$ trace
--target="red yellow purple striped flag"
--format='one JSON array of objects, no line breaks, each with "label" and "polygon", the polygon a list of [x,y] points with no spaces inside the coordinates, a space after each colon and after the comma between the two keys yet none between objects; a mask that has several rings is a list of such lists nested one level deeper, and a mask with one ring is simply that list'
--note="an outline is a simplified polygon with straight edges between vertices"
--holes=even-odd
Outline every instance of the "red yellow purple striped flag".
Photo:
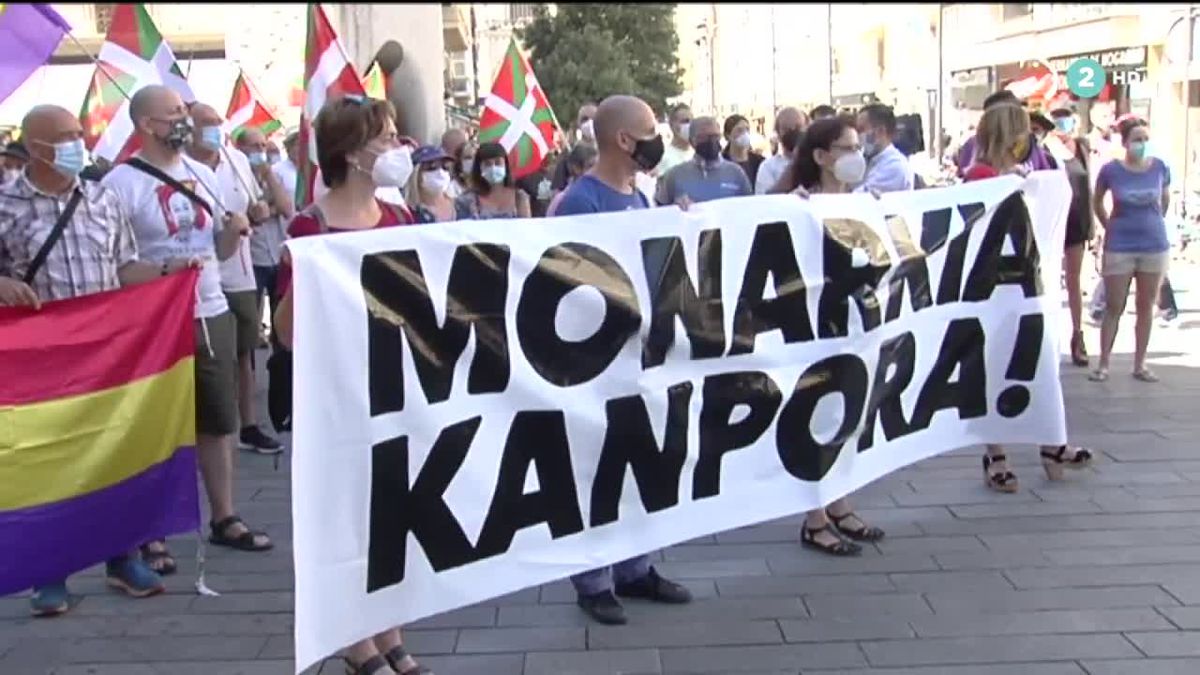
[{"label": "red yellow purple striped flag", "polygon": [[47,304],[37,311],[25,308],[0,308],[0,439],[0,567],[0,596],[55,581],[154,539],[198,529],[200,519],[196,468],[193,304],[197,272],[189,271],[135,287]]}]

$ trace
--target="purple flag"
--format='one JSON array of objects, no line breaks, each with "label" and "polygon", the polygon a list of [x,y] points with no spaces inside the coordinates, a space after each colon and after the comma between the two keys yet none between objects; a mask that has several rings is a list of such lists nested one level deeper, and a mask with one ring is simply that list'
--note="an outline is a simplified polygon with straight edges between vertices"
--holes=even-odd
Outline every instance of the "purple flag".
[{"label": "purple flag", "polygon": [[31,75],[51,57],[64,35],[71,29],[64,19],[47,4],[30,4],[0,3],[0,44],[4,45],[4,55],[0,62],[0,102],[6,99]]}]

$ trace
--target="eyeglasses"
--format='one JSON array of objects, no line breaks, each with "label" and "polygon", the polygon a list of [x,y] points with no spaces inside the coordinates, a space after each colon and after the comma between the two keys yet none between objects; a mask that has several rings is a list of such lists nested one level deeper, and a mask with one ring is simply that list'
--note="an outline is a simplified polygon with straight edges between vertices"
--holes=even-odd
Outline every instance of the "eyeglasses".
[{"label": "eyeglasses", "polygon": [[836,149],[842,150],[850,152],[858,152],[862,151],[863,147],[861,144],[850,145],[838,144],[834,144],[830,146],[831,150]]}]

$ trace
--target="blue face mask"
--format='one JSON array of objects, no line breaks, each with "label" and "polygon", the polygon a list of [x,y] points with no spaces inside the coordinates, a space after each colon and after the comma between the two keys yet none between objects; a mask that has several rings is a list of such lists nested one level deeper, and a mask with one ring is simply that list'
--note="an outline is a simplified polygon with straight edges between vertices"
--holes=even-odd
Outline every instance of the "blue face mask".
[{"label": "blue face mask", "polygon": [[75,178],[81,173],[87,162],[87,152],[83,139],[54,144],[55,156],[53,165],[58,171],[69,178]]},{"label": "blue face mask", "polygon": [[492,165],[482,169],[481,173],[484,179],[491,185],[495,186],[502,185],[507,175],[507,169],[502,165]]},{"label": "blue face mask", "polygon": [[1134,158],[1140,160],[1144,159],[1147,153],[1146,142],[1132,142],[1129,146],[1129,151]]},{"label": "blue face mask", "polygon": [[1070,133],[1075,129],[1075,121],[1073,117],[1064,117],[1053,120],[1058,131],[1065,134]]},{"label": "blue face mask", "polygon": [[200,128],[200,140],[202,145],[214,150],[218,149],[222,146],[223,136],[220,126],[208,126]]},{"label": "blue face mask", "polygon": [[249,162],[253,166],[260,166],[268,163],[268,158],[265,152],[253,152],[248,155]]}]

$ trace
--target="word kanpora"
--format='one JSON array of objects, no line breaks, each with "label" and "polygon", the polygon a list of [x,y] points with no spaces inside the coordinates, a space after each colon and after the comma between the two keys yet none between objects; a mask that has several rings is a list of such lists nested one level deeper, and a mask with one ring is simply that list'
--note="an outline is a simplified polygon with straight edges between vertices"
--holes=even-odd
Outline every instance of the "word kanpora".
[{"label": "word kanpora", "polygon": [[[850,304],[856,306],[866,332],[900,317],[905,287],[914,313],[935,305],[987,301],[999,285],[1016,285],[1027,298],[1042,295],[1039,257],[1028,210],[1019,191],[997,205],[964,285],[969,234],[986,213],[980,202],[956,206],[966,226],[950,239],[951,208],[924,212],[919,248],[900,217],[888,217],[888,231],[901,257],[894,265],[877,234],[863,222],[839,219],[824,222],[824,278],[815,325],[810,319],[805,289],[787,223],[771,222],[757,226],[735,308],[732,340],[726,340],[721,296],[721,231],[700,233],[697,288],[687,269],[678,237],[643,240],[643,261],[653,303],[641,357],[644,369],[660,366],[674,341],[675,319],[684,326],[694,360],[753,353],[757,335],[778,329],[787,343],[848,336]],[[819,481],[834,464],[845,443],[866,415],[858,452],[872,448],[876,418],[888,441],[927,428],[936,412],[956,408],[961,420],[987,415],[983,328],[977,318],[951,320],[911,418],[905,420],[900,397],[913,381],[916,343],[910,331],[884,342],[873,379],[862,359],[848,353],[823,359],[804,370],[786,402],[777,382],[761,371],[730,372],[704,378],[692,499],[718,496],[723,456],[754,444],[778,417],[776,440],[782,467],[801,481]],[[414,481],[410,481],[408,436],[383,441],[373,448],[367,591],[371,592],[400,583],[404,577],[408,534],[412,532],[436,572],[506,553],[518,530],[546,523],[554,539],[584,530],[562,411],[517,411],[506,439],[493,498],[477,543],[471,544],[443,495],[463,464],[482,421],[479,415],[442,429]],[[423,394],[431,404],[446,401],[471,329],[477,344],[468,377],[469,394],[503,393],[510,379],[506,308],[509,249],[499,244],[469,244],[456,249],[448,281],[446,321],[439,326],[417,251],[388,251],[364,256],[360,275],[368,310],[370,415],[400,412],[404,406],[403,359],[407,342]],[[524,282],[516,313],[516,331],[524,355],[542,379],[563,388],[583,384],[603,373],[643,323],[635,289],[623,267],[605,251],[585,243],[564,243],[547,250]],[[659,448],[642,395],[607,401],[607,430],[591,492],[590,527],[616,522],[625,472],[631,470],[647,513],[677,506],[680,476],[687,454],[688,414],[694,384],[685,381],[669,389],[665,440]],[[569,342],[558,337],[554,317],[562,298],[581,285],[599,289],[606,304],[602,325],[586,340]],[[1042,315],[1023,316],[1009,375],[1032,373],[1040,356]],[[820,399],[835,392],[845,396],[845,416],[836,436],[824,444],[814,439],[809,424]],[[1029,405],[1028,393],[1010,389],[1000,399],[1000,414],[1014,418]],[[927,257],[945,248],[948,252],[934,298]],[[888,306],[881,307],[875,292],[890,270]],[[523,492],[530,467],[537,473],[539,491]],[[870,264],[854,267],[853,249],[868,251]],[[733,424],[731,413],[741,404],[751,412]],[[774,280],[775,298],[763,298],[768,277]],[[1016,255],[1002,253],[1007,239]]]}]

